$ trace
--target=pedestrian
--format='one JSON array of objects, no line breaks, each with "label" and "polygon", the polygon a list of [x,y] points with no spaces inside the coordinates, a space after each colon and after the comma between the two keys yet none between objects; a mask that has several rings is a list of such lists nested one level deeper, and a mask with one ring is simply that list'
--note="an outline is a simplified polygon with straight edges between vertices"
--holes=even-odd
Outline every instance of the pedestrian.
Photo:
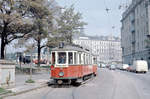
[{"label": "pedestrian", "polygon": [[25,65],[26,61],[26,60],[24,56],[23,58],[23,62]]},{"label": "pedestrian", "polygon": [[22,56],[20,54],[19,58],[19,62],[21,65],[22,60]]}]

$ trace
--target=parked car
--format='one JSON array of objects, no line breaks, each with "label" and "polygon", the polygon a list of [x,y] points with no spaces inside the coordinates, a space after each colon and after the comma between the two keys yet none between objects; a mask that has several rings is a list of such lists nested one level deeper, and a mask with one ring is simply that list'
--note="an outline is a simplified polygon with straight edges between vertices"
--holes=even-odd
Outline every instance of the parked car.
[{"label": "parked car", "polygon": [[25,56],[24,58],[26,59],[24,60],[26,64],[27,62],[29,64],[31,61],[31,56]]},{"label": "parked car", "polygon": [[118,64],[115,66],[117,67],[115,68],[120,70],[122,66],[122,64]]},{"label": "parked car", "polygon": [[135,61],[134,61],[132,66],[131,67],[131,71],[133,71],[137,73],[140,72],[146,73],[148,70],[148,65],[147,61],[143,60],[137,60]]},{"label": "parked car", "polygon": [[130,71],[131,71],[131,66],[130,66],[125,70]]},{"label": "parked car", "polygon": [[129,69],[129,65],[127,64],[123,64],[120,68],[120,70],[127,70],[128,67]]},{"label": "parked car", "polygon": [[101,64],[101,68],[106,68],[106,65],[105,64]]},{"label": "parked car", "polygon": [[101,68],[101,64],[99,63],[97,64],[98,68]]},{"label": "parked car", "polygon": [[115,70],[116,68],[117,67],[113,64],[111,65],[110,65],[109,69],[111,70]]},{"label": "parked car", "polygon": [[106,68],[110,68],[110,64],[106,64]]}]

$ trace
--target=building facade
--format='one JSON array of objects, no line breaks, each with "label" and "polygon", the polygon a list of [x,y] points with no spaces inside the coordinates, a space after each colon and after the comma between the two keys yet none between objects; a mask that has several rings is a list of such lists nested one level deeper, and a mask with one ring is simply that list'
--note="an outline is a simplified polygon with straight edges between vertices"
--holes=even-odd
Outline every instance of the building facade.
[{"label": "building facade", "polygon": [[122,52],[121,47],[120,38],[115,37],[111,37],[111,38],[107,36],[99,36],[101,37],[95,36],[86,36],[82,37],[77,38],[79,39],[74,39],[74,43],[87,48],[93,53],[97,56],[97,61],[100,62],[108,63],[114,61],[121,62],[122,60]]},{"label": "building facade", "polygon": [[150,5],[149,0],[132,0],[132,2],[126,11],[123,13],[121,23],[122,21],[121,36],[121,45],[123,53],[123,63],[132,64],[134,60],[147,60],[149,63],[150,57],[150,55],[148,45],[148,41],[150,40],[149,36],[150,34]]}]

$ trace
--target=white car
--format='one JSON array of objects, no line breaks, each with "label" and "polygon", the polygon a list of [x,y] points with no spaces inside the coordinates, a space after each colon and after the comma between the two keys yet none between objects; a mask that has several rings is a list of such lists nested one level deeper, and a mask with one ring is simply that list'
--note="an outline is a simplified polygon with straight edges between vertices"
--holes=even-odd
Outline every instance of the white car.
[{"label": "white car", "polygon": [[130,66],[127,64],[123,64],[120,68],[120,70],[128,70],[126,69]]},{"label": "white car", "polygon": [[109,69],[111,70],[115,70],[116,68],[117,67],[113,64],[111,65],[110,65]]},{"label": "white car", "polygon": [[101,64],[101,68],[105,68],[107,66],[105,64]]}]

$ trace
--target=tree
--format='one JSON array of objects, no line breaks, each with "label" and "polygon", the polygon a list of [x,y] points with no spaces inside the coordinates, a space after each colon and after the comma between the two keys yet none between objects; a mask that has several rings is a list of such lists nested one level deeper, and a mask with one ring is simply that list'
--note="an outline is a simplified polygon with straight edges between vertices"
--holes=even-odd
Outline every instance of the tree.
[{"label": "tree", "polygon": [[46,46],[46,42],[45,44],[42,44],[44,40],[47,40],[47,38],[51,32],[51,30],[53,26],[53,12],[51,2],[48,0],[30,0],[29,7],[28,11],[32,13],[29,13],[32,15],[29,15],[33,17],[32,18],[33,24],[35,28],[34,27],[34,32],[29,35],[28,37],[32,38],[37,42],[38,56],[38,67],[40,67],[41,51],[42,48]]},{"label": "tree", "polygon": [[33,30],[33,26],[30,22],[26,17],[27,17],[26,8],[28,8],[27,6],[23,6],[25,2],[23,1],[25,0],[0,0],[0,30],[1,46],[1,59],[4,59],[5,57],[4,52],[6,45],[7,45],[12,41],[16,39],[24,37],[30,32]]},{"label": "tree", "polygon": [[81,22],[82,16],[82,14],[78,12],[76,13],[74,10],[73,4],[71,7],[65,9],[64,12],[63,11],[59,19],[57,19],[58,25],[57,31],[59,35],[59,37],[65,38],[64,39],[64,41],[71,43],[72,43],[72,38],[74,34],[79,33],[80,33],[80,29],[82,29],[84,25],[88,24],[86,23],[82,21]]}]

